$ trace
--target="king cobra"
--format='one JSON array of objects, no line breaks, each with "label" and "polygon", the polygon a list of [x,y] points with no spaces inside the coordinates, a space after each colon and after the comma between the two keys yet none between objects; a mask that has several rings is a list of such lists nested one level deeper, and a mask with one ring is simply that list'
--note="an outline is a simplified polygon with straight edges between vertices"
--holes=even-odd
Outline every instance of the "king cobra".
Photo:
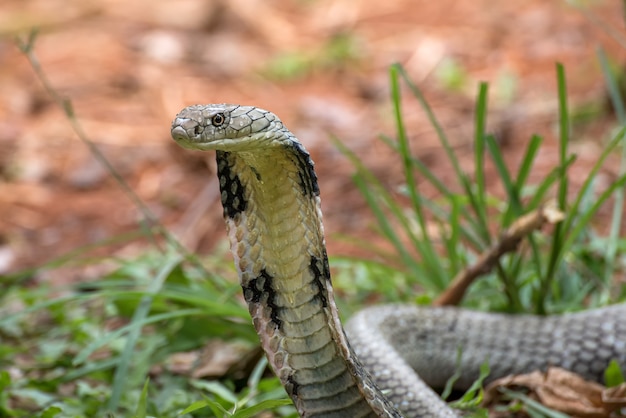
[{"label": "king cobra", "polygon": [[[490,378],[553,366],[569,369],[589,379],[601,380],[605,369],[612,359],[626,368],[626,305],[617,305],[583,312],[546,317],[482,313],[454,308],[423,308],[405,305],[391,305],[367,308],[354,316],[343,331],[334,298],[323,230],[318,183],[312,160],[303,146],[274,113],[254,107],[226,104],[190,105],[178,114],[172,124],[171,136],[181,147],[197,150],[216,150],[221,201],[236,268],[253,323],[270,364],[302,417],[457,417],[458,413],[447,405],[429,386],[441,387],[458,368],[464,372],[455,385],[464,388],[478,378],[480,365],[488,360],[491,368]],[[456,359],[458,350],[462,353],[460,363]]]}]

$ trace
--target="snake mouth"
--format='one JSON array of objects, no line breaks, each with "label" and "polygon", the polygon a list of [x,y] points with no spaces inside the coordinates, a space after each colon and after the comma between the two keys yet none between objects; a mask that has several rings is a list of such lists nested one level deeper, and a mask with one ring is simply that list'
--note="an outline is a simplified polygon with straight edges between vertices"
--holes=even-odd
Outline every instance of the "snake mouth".
[{"label": "snake mouth", "polygon": [[246,146],[247,145],[238,139],[224,138],[217,140],[212,140],[201,138],[200,136],[190,135],[189,132],[194,130],[194,127],[188,128],[184,126],[185,120],[181,121],[177,119],[174,121],[171,133],[172,137],[178,145],[186,149],[206,151],[211,150],[222,150],[226,151],[231,150],[235,150]]},{"label": "snake mouth", "polygon": [[174,126],[171,131],[171,135],[174,140],[182,146],[186,147],[187,144],[190,143],[190,138],[187,132],[180,124],[175,121]]}]

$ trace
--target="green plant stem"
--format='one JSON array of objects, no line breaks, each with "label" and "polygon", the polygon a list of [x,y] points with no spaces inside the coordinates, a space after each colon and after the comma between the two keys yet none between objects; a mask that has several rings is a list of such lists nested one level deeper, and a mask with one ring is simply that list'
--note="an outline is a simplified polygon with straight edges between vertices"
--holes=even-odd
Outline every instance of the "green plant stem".
[{"label": "green plant stem", "polygon": [[[624,189],[620,188],[615,191],[615,202],[614,202],[610,228],[606,251],[606,257],[607,261],[603,279],[605,287],[609,288],[612,281],[616,262],[620,231],[624,207]],[[604,76],[607,87],[618,121],[622,126],[626,126],[626,113],[625,108],[616,79],[611,70],[605,53],[602,48],[598,48],[597,53],[598,57]],[[619,172],[620,177],[626,172],[626,136],[622,136],[621,158]]]},{"label": "green plant stem", "polygon": [[[568,178],[566,168],[568,145],[570,138],[570,125],[568,108],[567,103],[567,89],[565,72],[562,64],[557,63],[556,67],[558,90],[559,116],[559,166],[560,168],[557,201],[558,209],[566,213],[568,182]],[[542,279],[536,301],[536,311],[540,314],[546,314],[546,309],[545,302],[549,288],[554,278],[558,262],[562,257],[564,234],[563,223],[559,223],[554,227],[552,246],[546,274]]]},{"label": "green plant stem", "polygon": [[399,83],[399,71],[397,66],[391,66],[390,71],[392,101],[394,105],[394,110],[396,122],[396,129],[398,137],[398,146],[402,160],[405,180],[413,209],[415,212],[420,229],[422,239],[418,241],[419,245],[419,250],[425,263],[428,267],[429,273],[433,275],[436,281],[442,285],[446,282],[446,273],[441,264],[437,255],[428,230],[425,215],[423,211],[422,204],[413,174],[410,149],[408,140],[402,117],[401,99]]},{"label": "green plant stem", "polygon": [[164,237],[168,244],[181,254],[197,268],[207,276],[211,275],[203,266],[196,256],[187,250],[168,229],[164,227],[152,213],[148,207],[134,191],[117,171],[87,134],[75,114],[71,101],[60,94],[51,83],[41,65],[34,51],[35,42],[39,32],[34,28],[25,39],[16,38],[15,43],[28,60],[36,76],[52,99],[63,111],[77,137],[87,146],[90,152],[98,162],[104,166],[127,197],[139,210],[144,218],[140,222],[140,226],[152,243],[164,255],[168,250],[159,243],[158,236]]},{"label": "green plant stem", "polygon": [[491,239],[488,226],[487,215],[487,207],[485,177],[484,170],[485,145],[487,109],[488,87],[487,83],[481,82],[479,86],[478,100],[476,104],[475,117],[474,150],[474,154],[475,162],[474,166],[475,174],[475,183],[476,187],[475,198],[476,203],[474,208],[481,227],[480,231],[483,239],[486,244],[491,244]]}]

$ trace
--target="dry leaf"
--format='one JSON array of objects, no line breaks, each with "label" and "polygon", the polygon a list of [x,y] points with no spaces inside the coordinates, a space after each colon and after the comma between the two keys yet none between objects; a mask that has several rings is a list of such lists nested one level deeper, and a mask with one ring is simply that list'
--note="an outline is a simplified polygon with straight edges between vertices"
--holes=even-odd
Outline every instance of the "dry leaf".
[{"label": "dry leaf", "polygon": [[212,340],[206,345],[202,351],[182,352],[176,353],[169,357],[167,367],[170,372],[187,375],[197,378],[210,377],[220,377],[224,375],[234,363],[240,361],[246,350],[241,344],[228,343],[220,340]]},{"label": "dry leaf", "polygon": [[551,409],[562,412],[574,417],[589,418],[605,418],[610,417],[612,413],[626,406],[626,384],[611,388],[607,388],[595,382],[587,381],[576,374],[560,368],[553,367],[548,369],[545,373],[537,371],[527,374],[504,377],[493,382],[486,388],[484,404],[489,405],[505,401],[500,389],[505,388],[518,391],[524,390],[527,396]]}]

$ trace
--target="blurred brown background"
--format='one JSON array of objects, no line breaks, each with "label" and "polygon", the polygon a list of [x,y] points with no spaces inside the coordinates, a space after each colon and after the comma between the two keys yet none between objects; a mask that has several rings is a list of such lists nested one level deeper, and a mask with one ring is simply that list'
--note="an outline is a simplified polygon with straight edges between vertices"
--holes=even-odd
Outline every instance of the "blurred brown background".
[{"label": "blurred brown background", "polygon": [[[138,229],[139,211],[71,129],[67,119],[36,78],[28,61],[15,45],[14,37],[25,37],[33,26],[40,29],[34,49],[52,85],[71,101],[84,130],[157,217],[191,249],[204,254],[225,237],[211,155],[181,151],[169,137],[170,122],[179,110],[192,103],[229,102],[256,105],[276,112],[312,153],[319,174],[330,252],[349,254],[355,250],[337,237],[338,233],[371,238],[371,217],[350,179],[353,168],[328,140],[332,133],[346,143],[392,188],[401,184],[399,163],[377,137],[381,132],[393,136],[393,121],[389,98],[388,65],[400,61],[424,92],[447,131],[466,168],[471,170],[474,101],[479,80],[490,82],[490,131],[496,134],[511,165],[515,166],[532,132],[545,136],[546,142],[532,175],[540,176],[556,165],[557,106],[555,61],[566,65],[570,102],[575,117],[573,151],[580,155],[572,173],[582,183],[586,169],[595,161],[616,122],[610,110],[595,49],[602,45],[614,66],[624,65],[626,47],[623,12],[619,1],[587,1],[581,9],[566,1],[373,0],[100,0],[3,0],[0,12],[0,274],[39,265],[80,246]],[[452,178],[435,135],[415,100],[406,100],[405,114],[414,154],[425,161],[444,181]],[[603,170],[603,178],[610,182],[618,170],[616,157]],[[492,192],[501,193],[496,179],[489,183]]]}]

